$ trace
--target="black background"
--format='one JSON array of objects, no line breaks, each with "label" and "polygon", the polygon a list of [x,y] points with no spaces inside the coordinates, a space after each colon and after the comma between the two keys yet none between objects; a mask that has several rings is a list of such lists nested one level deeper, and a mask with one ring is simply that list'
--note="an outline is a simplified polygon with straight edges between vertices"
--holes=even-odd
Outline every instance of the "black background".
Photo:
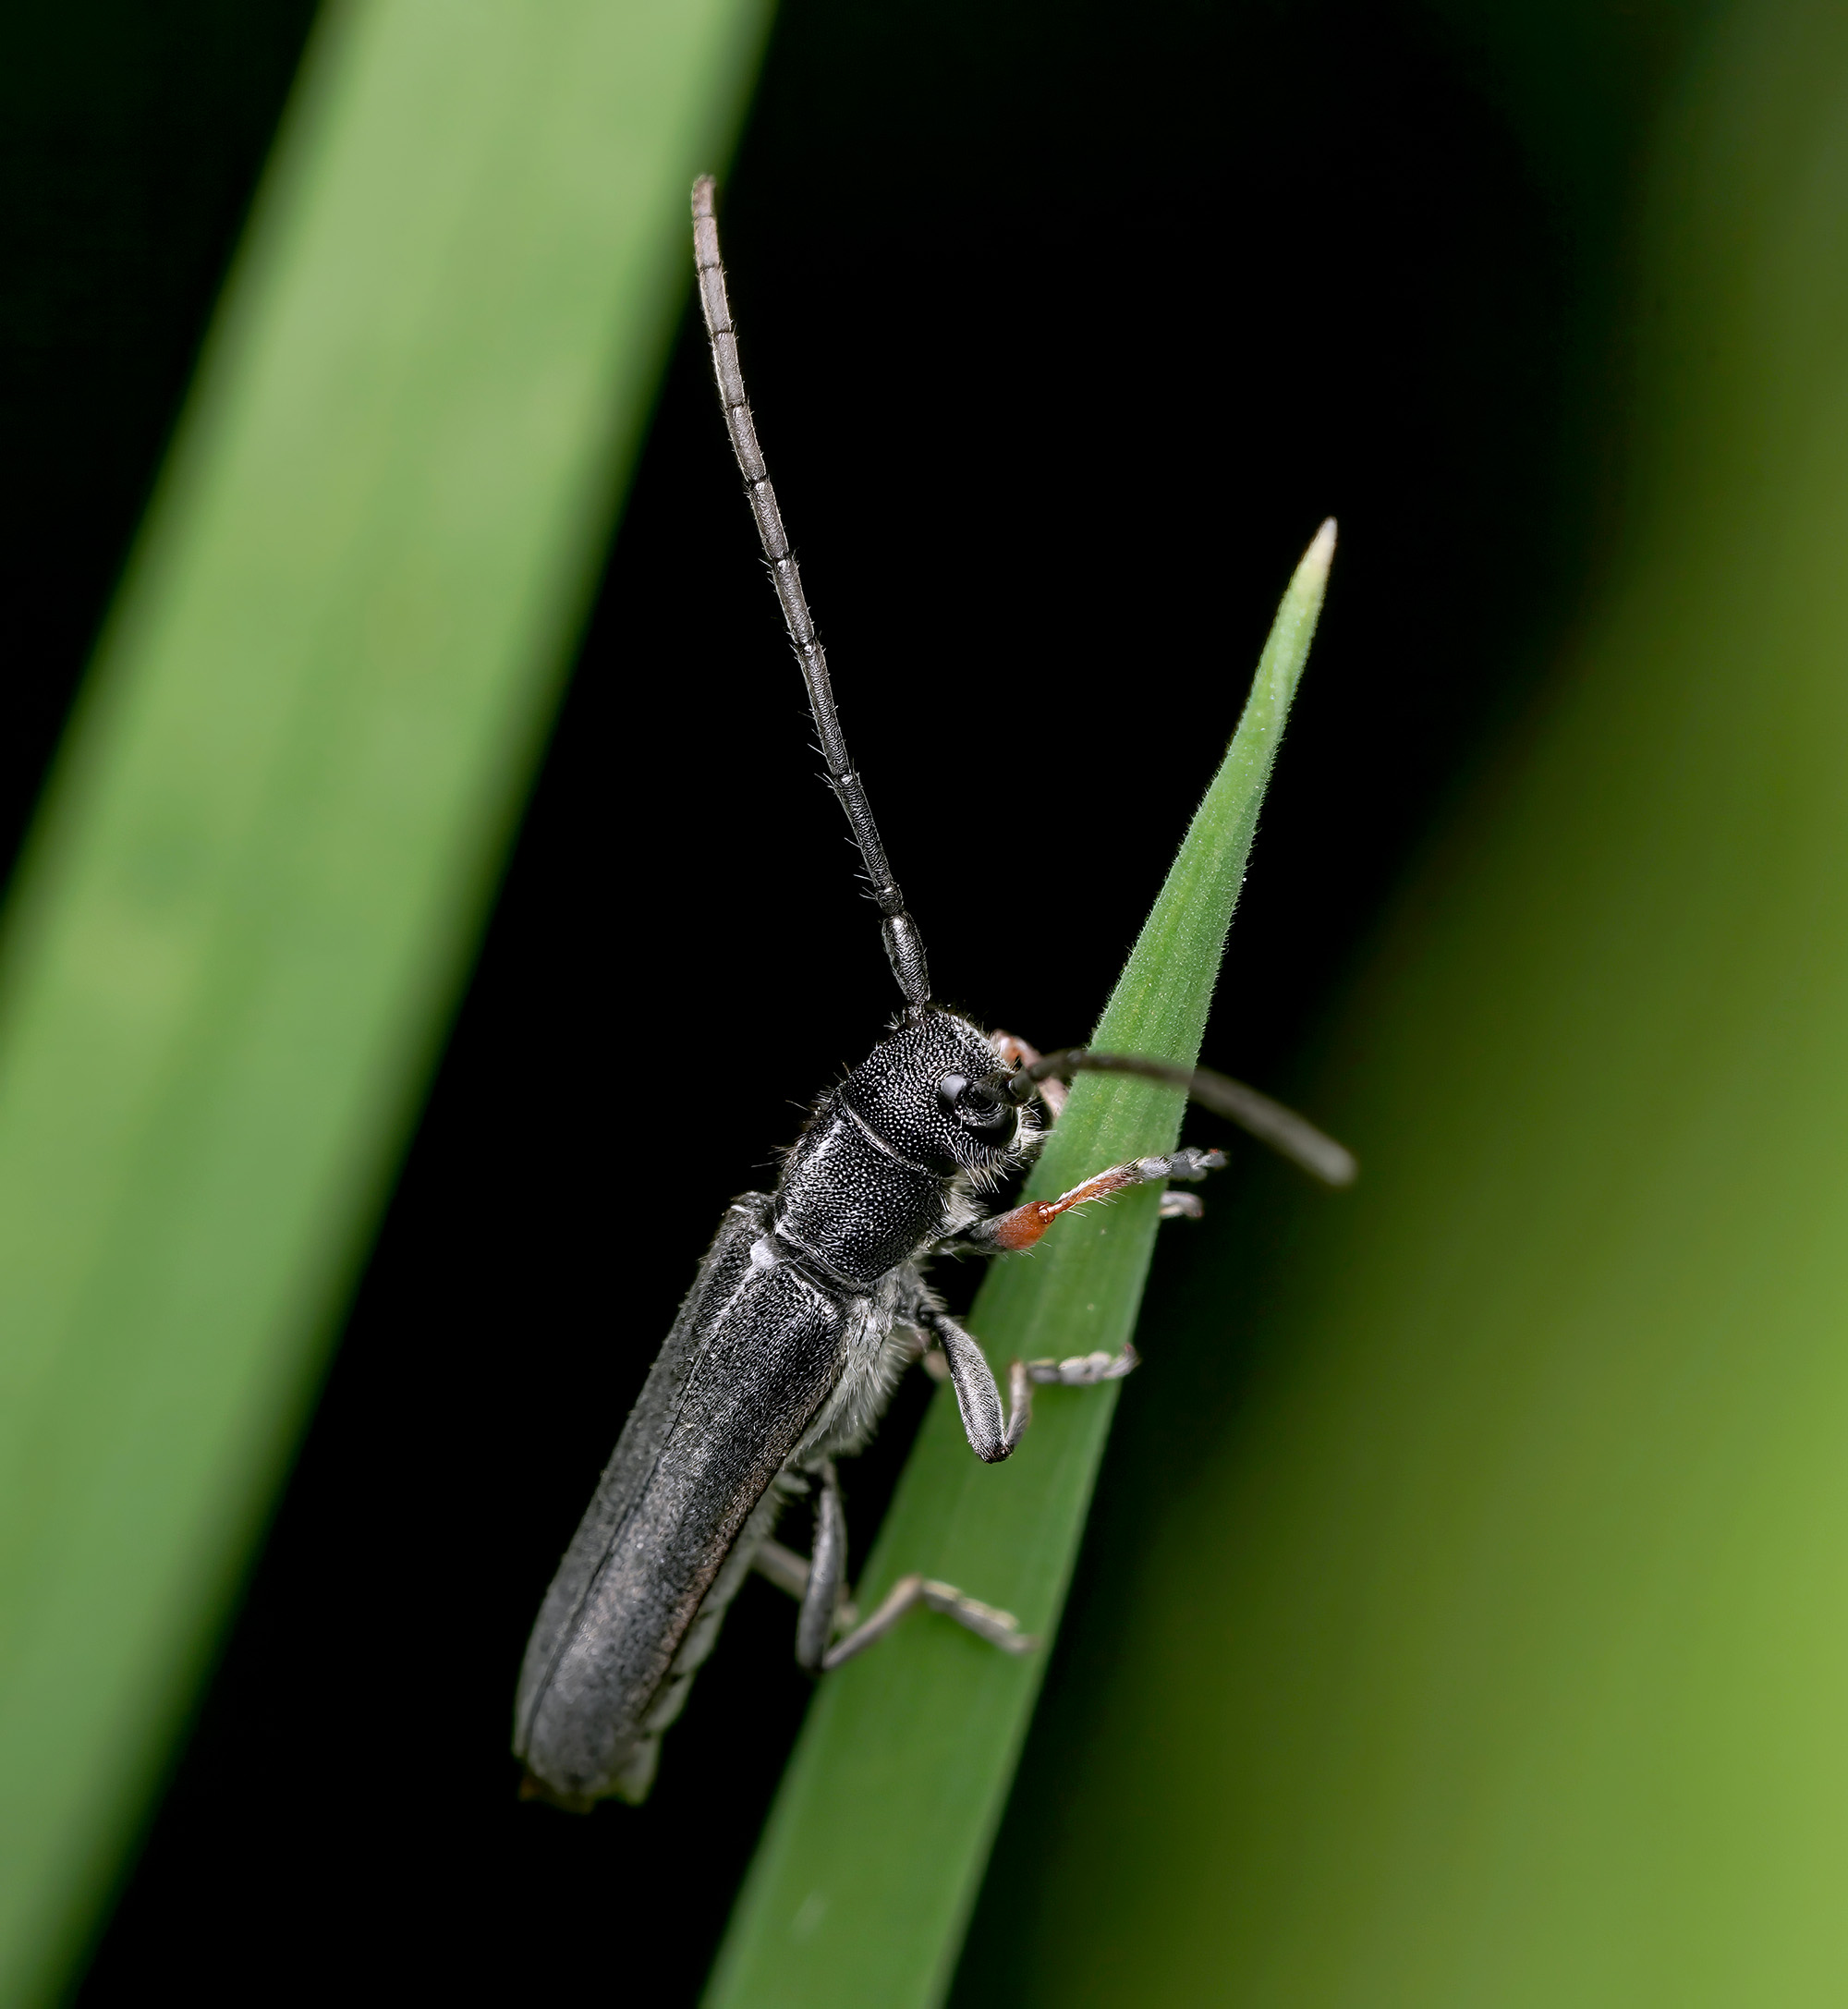
[{"label": "black background", "polygon": [[[1520,703],[1583,570],[1588,516],[1574,451],[1605,364],[1574,341],[1594,261],[1566,246],[1461,57],[1418,15],[1368,4],[857,6],[789,0],[721,211],[748,383],[857,752],[943,996],[1046,1044],[1084,1036],[1229,733],[1278,593],[1325,513],[1343,530],[1327,614],[1262,830],[1206,1056],[1287,1094],[1390,885],[1489,727]],[[168,1991],[205,2003],[354,1992],[621,1994],[648,1962],[651,2001],[692,2002],[804,1706],[787,1603],[753,1583],[671,1739],[651,1803],[577,1820],[517,1802],[506,1740],[513,1678],[537,1602],[724,1199],[771,1174],[804,1102],[868,1045],[896,1001],[818,761],[694,331],[684,329],[565,706],[466,1003],[316,1417],[192,1734],[80,1994],[92,2006]],[[4,546],[12,664],[0,702],[0,820],[18,837],[147,491],[313,10],[299,0],[88,1],[7,26]],[[919,1385],[847,1479],[856,1551],[863,1555],[924,1396]],[[1157,1301],[1188,1257],[1172,1233],[1158,1261]]]}]

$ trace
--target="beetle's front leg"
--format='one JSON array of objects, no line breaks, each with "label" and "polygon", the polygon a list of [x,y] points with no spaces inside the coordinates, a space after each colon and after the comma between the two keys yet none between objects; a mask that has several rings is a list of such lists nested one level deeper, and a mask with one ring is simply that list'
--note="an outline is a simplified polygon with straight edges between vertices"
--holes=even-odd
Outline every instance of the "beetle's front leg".
[{"label": "beetle's front leg", "polygon": [[[1012,1067],[1029,1066],[1040,1060],[1040,1052],[1022,1039],[997,1029],[990,1037],[1004,1062]],[[1198,1195],[1171,1189],[1161,1195],[1160,1218],[1163,1220],[1181,1218],[1198,1220],[1203,1217],[1203,1205]],[[1070,1092],[1067,1083],[1051,1076],[1038,1084],[1038,1092],[1051,1124],[1055,1124],[1062,1114]]]},{"label": "beetle's front leg", "polygon": [[[1003,1060],[1010,1067],[1030,1066],[1041,1058],[1040,1052],[1024,1040],[997,1029],[989,1036]],[[1050,1121],[1055,1124],[1063,1112],[1070,1092],[1068,1083],[1054,1078],[1050,1078],[1037,1084],[1039,1097],[1047,1113]]]},{"label": "beetle's front leg", "polygon": [[992,1252],[1016,1251],[1034,1246],[1055,1218],[1073,1208],[1107,1198],[1139,1185],[1167,1179],[1197,1180],[1226,1164],[1224,1152],[1185,1146],[1168,1156],[1150,1156],[1122,1163],[1094,1175],[1052,1201],[1028,1201],[990,1219],[974,1224],[957,1237],[958,1246]]},{"label": "beetle's front leg", "polygon": [[[1004,1421],[999,1387],[978,1342],[945,1314],[926,1304],[914,1316],[939,1339],[970,1445],[985,1462],[999,1462],[1013,1454],[1031,1418],[1031,1385],[1090,1386],[1126,1376],[1139,1362],[1133,1345],[1126,1343],[1119,1355],[1099,1352],[1055,1360],[1015,1361],[1009,1370],[1009,1405]],[[1052,1201],[1029,1201],[962,1231],[954,1246],[1000,1252],[1031,1248],[1059,1213],[1139,1185],[1164,1179],[1198,1179],[1225,1164],[1224,1153],[1187,1147],[1168,1155],[1128,1162],[1098,1173]],[[1190,1209],[1184,1205],[1163,1212],[1198,1212],[1198,1202]]]}]

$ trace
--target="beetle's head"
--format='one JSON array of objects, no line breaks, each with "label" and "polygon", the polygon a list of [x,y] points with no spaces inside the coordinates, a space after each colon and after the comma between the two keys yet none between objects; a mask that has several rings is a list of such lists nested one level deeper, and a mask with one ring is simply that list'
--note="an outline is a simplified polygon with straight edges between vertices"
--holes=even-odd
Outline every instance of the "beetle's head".
[{"label": "beetle's head", "polygon": [[1004,1066],[993,1045],[974,1024],[947,1010],[933,1006],[907,1013],[896,1027],[848,1077],[840,1092],[856,1115],[901,1157],[944,1175],[997,1173],[1035,1133],[1031,1115],[983,1084]]}]

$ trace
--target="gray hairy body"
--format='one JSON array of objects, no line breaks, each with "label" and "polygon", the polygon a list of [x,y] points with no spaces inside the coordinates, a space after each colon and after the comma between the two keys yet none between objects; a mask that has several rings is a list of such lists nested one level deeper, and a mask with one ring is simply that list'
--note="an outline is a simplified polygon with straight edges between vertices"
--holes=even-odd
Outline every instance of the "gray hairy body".
[{"label": "gray hairy body", "polygon": [[[515,1751],[548,1798],[576,1808],[610,1796],[638,1801],[650,1785],[659,1738],[683,1707],[694,1672],[712,1649],[723,1617],[789,1497],[807,1489],[806,1471],[865,1441],[916,1346],[906,1321],[934,1302],[918,1264],[975,1211],[966,1182],[905,1157],[855,1105],[852,1080],[824,1099],[789,1158],[775,1195],[744,1194],[729,1207],[547,1594],[526,1653],[516,1702]],[[990,1053],[982,1034],[942,1014],[930,1046],[950,1037],[958,1054]]]}]

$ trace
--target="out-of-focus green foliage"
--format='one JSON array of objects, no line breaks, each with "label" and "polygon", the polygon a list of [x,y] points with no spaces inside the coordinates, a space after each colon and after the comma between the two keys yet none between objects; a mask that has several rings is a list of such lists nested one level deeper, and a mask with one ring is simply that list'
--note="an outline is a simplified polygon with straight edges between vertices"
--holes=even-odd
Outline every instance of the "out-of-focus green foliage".
[{"label": "out-of-focus green foliage", "polygon": [[[1009,1657],[943,1621],[922,1616],[825,1680],[785,1777],[707,1995],[709,2009],[929,2004],[942,1998],[1043,1672],[1046,1650]],[[869,1610],[901,1576],[917,1569],[1011,1610],[1048,1643],[1056,1627],[1118,1388],[1040,1391],[1028,1437],[1006,1465],[985,1467],[971,1456],[951,1391],[939,1390],[869,1564],[858,1600]],[[1330,524],[1312,545],[1284,596],[1236,732],[1099,1024],[1092,1044],[1195,1063],[1276,746],[1309,650],[1334,542]],[[1003,1377],[1009,1360],[1120,1348],[1134,1328],[1156,1229],[1158,1192],[1146,1187],[1112,1205],[1065,1216],[1031,1254],[996,1262],[969,1321]],[[1177,1091],[1094,1075],[1081,1078],[1031,1176],[1027,1196],[1050,1199],[1107,1164],[1174,1148],[1184,1106]]]},{"label": "out-of-focus green foliage", "polygon": [[250,235],[14,894],[0,967],[0,2000],[20,2003],[53,1991],[132,1833],[286,1457],[455,992],[650,403],[687,272],[686,188],[723,149],[764,26],[759,0],[474,5],[368,0],[330,9],[310,55]]},{"label": "out-of-focus green foliage", "polygon": [[[1337,1208],[1256,1178],[1243,1211],[1217,1205],[1165,1314],[1121,1450],[1134,1533],[1113,1535],[996,1861],[958,1999],[1068,2004],[1816,2004],[1848,1991],[1848,17],[1827,0],[1438,5],[1531,159],[1561,228],[1635,246],[1621,316],[1591,299],[1577,338],[1634,356],[1634,395],[1595,450],[1623,464],[1624,501],[1567,660],[1456,808],[1361,969],[1303,1098],[1363,1151],[1367,1179]],[[331,11],[7,920],[0,958],[0,1996],[47,1993],[121,1857],[290,1443],[477,921],[685,282],[685,182],[713,160],[762,25],[757,0],[633,6],[359,0]],[[923,2003],[937,1991],[1040,1672],[920,1620],[823,1691],[748,1893],[719,1999]],[[1015,1466],[978,1469],[938,1404],[867,1580],[933,1567],[1051,1625],[1113,1397],[1051,1393]],[[1000,1353],[1112,1343],[1131,1316],[1142,1255],[1086,1269],[1149,1231],[1147,1195],[996,1277],[977,1318]],[[1068,1144],[1157,1141],[1173,1098],[1086,1083]],[[1191,1001],[1125,999],[1112,1033],[1191,1052]],[[1647,132],[1625,93],[1669,76],[1667,114]],[[1064,1304],[1056,1336],[1031,1336],[1038,1291]]]},{"label": "out-of-focus green foliage", "polygon": [[[1548,2009],[1821,2004],[1848,1999],[1848,13],[1825,0],[1750,1],[1715,20],[1648,140],[1624,341],[1635,356],[1624,530],[1566,664],[1462,802],[1392,913],[1331,1034],[1311,1096],[1368,1166],[1351,1205],[1319,1211],[1261,1192],[1242,1222],[1219,1211],[1162,1338],[1247,1378],[1231,1426],[1208,1445],[1153,1382],[1130,1456],[1146,1479],[1137,1567],[1106,1570],[1064,1703],[1028,1762],[958,2002]],[[1584,116],[1563,75],[1527,122]]]}]

